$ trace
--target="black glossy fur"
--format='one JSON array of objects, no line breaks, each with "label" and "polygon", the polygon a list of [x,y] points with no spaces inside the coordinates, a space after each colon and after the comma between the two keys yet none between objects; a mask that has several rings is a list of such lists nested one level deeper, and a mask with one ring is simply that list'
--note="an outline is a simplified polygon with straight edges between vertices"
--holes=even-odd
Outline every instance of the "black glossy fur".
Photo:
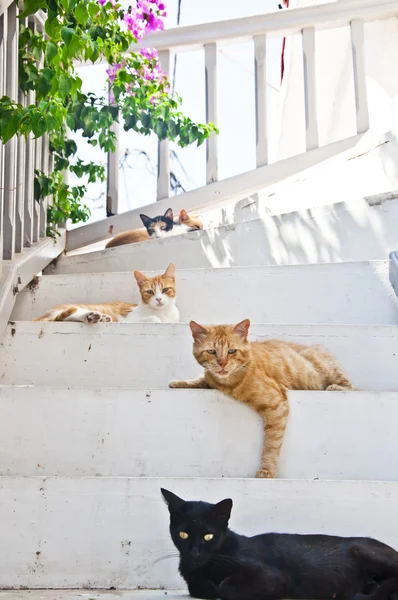
[{"label": "black glossy fur", "polygon": [[[316,600],[388,600],[398,589],[398,553],[389,546],[370,538],[346,538],[323,535],[305,535],[269,533],[250,537],[239,535],[229,530],[228,525],[233,500],[227,499],[215,505],[204,502],[187,502],[167,490],[161,489],[170,511],[170,531],[172,539],[180,554],[180,573],[187,583],[191,596],[204,599],[241,600],[311,599]],[[213,539],[205,542],[204,535],[213,534]],[[186,540],[181,539],[180,531],[189,535]]]},{"label": "black glossy fur", "polygon": [[175,225],[173,219],[173,211],[169,207],[163,216],[157,216],[153,218],[146,216],[148,215],[140,214],[140,217],[149,235],[152,237],[155,234],[154,227],[157,223],[159,226],[165,233],[171,231]]}]

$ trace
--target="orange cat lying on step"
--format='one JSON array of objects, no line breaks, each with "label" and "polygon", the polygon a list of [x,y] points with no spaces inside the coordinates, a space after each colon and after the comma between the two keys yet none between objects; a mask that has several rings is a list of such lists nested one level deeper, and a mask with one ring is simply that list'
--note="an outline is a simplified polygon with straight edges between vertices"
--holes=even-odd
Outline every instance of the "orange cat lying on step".
[{"label": "orange cat lying on step", "polygon": [[198,217],[188,215],[185,209],[181,209],[178,217],[174,219],[172,209],[170,208],[162,215],[152,218],[142,214],[140,216],[145,228],[119,233],[108,242],[105,247],[109,248],[132,243],[136,243],[156,238],[159,238],[191,231],[203,229],[203,225]]},{"label": "orange cat lying on step", "polygon": [[204,369],[204,375],[195,380],[185,381],[176,380],[169,383],[170,388],[213,388],[254,408],[264,418],[264,444],[260,468],[256,477],[267,478],[276,476],[278,461],[289,412],[288,399],[288,390],[351,390],[355,389],[338,364],[324,349],[318,346],[309,346],[277,340],[270,340],[263,342],[248,342],[248,332],[251,322],[247,319],[235,326],[225,325],[203,327],[191,320],[190,325],[194,341],[193,353],[196,360]]},{"label": "orange cat lying on step", "polygon": [[99,322],[129,322],[174,323],[179,322],[179,312],[176,306],[175,268],[172,262],[163,275],[148,277],[138,271],[133,272],[140,290],[141,301],[138,305],[130,303],[117,301],[100,304],[73,304],[59,305],[33,321],[71,321],[91,324]]}]

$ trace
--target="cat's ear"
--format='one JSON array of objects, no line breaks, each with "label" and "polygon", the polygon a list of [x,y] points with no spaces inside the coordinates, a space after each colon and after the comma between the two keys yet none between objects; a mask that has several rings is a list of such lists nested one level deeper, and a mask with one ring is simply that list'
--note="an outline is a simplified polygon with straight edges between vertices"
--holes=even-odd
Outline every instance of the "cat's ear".
[{"label": "cat's ear", "polygon": [[169,510],[170,513],[177,512],[178,512],[185,503],[185,501],[176,495],[169,491],[163,488],[161,488],[161,492],[168,506]]},{"label": "cat's ear", "polygon": [[142,273],[138,271],[134,271],[134,275],[137,283],[140,288],[143,284],[148,278]]},{"label": "cat's ear", "polygon": [[194,321],[190,321],[189,325],[195,342],[199,342],[203,340],[206,336],[208,333],[208,329],[205,327],[199,324]]},{"label": "cat's ear", "polygon": [[180,213],[179,214],[179,218],[180,222],[185,222],[189,220],[189,217],[187,211],[185,209],[181,209]]},{"label": "cat's ear", "polygon": [[167,209],[164,215],[164,218],[167,218],[173,220],[173,212],[172,208],[168,208],[170,209]]},{"label": "cat's ear", "polygon": [[175,267],[173,263],[170,263],[170,264],[167,268],[164,274],[164,277],[170,278],[174,280],[175,280]]},{"label": "cat's ear", "polygon": [[245,319],[234,327],[233,332],[245,340],[247,339],[248,333],[250,326],[250,321],[249,319]]},{"label": "cat's ear", "polygon": [[227,525],[231,514],[233,503],[232,499],[225,499],[214,505],[212,509],[212,513],[218,520],[222,521]]},{"label": "cat's ear", "polygon": [[149,217],[143,214],[140,214],[140,217],[143,223],[146,228],[152,225],[152,219]]}]

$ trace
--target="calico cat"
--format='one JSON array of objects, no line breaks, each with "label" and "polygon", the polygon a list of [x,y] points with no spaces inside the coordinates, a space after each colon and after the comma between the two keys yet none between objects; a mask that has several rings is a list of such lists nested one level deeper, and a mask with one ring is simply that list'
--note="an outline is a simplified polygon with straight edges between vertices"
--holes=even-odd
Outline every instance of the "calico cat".
[{"label": "calico cat", "polygon": [[278,461],[289,411],[288,398],[288,390],[351,390],[355,389],[336,362],[325,350],[318,346],[309,346],[276,340],[261,342],[248,342],[250,322],[248,318],[235,326],[225,325],[204,327],[191,320],[190,325],[194,341],[193,354],[198,363],[204,367],[204,375],[195,380],[187,381],[174,380],[169,383],[170,388],[213,388],[254,408],[264,418],[264,444],[260,470],[256,473],[259,478],[271,478],[276,476]]},{"label": "calico cat", "polygon": [[136,243],[149,240],[153,238],[159,238],[164,237],[171,233],[176,227],[180,229],[179,233],[203,229],[203,225],[197,217],[189,216],[185,209],[181,209],[178,217],[174,219],[172,210],[170,207],[163,216],[159,216],[152,218],[140,213],[140,217],[145,227],[146,228],[119,233],[107,243],[105,247],[109,248],[132,243]]},{"label": "calico cat", "polygon": [[185,501],[169,491],[161,489],[170,511],[170,535],[180,554],[179,571],[186,582],[191,596],[203,599],[240,600],[276,600],[289,599],[338,600],[389,600],[391,594],[398,591],[398,552],[381,542],[370,538],[268,533],[249,537],[236,534],[227,527],[232,507],[232,499],[226,499],[216,504],[196,501]]},{"label": "calico cat", "polygon": [[149,277],[138,271],[134,271],[134,275],[140,290],[141,301],[138,305],[130,303],[117,301],[100,304],[75,304],[59,305],[33,321],[73,321],[91,324],[99,322],[158,323],[179,323],[179,312],[176,306],[176,295],[175,272],[175,265],[171,263],[163,275]]}]

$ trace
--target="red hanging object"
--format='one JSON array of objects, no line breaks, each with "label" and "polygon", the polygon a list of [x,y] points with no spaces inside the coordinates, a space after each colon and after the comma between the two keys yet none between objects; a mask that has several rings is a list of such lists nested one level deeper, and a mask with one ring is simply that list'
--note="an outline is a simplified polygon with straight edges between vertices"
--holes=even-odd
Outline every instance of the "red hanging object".
[{"label": "red hanging object", "polygon": [[[282,46],[281,65],[281,82],[282,84],[284,73],[284,58],[286,41],[286,37],[284,37],[283,40]],[[283,3],[286,8],[289,8],[289,0],[283,0]]]}]

